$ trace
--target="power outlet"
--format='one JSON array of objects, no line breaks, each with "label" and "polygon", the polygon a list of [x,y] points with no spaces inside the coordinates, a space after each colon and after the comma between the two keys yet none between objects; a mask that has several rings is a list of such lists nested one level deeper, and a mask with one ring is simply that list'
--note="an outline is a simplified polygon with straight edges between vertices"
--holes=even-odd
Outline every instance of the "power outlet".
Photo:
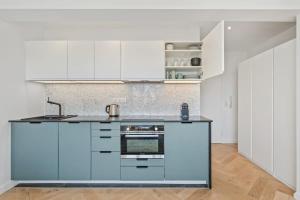
[{"label": "power outlet", "polygon": [[118,103],[126,103],[127,102],[127,98],[125,97],[115,97],[117,98],[113,98],[113,102]]}]

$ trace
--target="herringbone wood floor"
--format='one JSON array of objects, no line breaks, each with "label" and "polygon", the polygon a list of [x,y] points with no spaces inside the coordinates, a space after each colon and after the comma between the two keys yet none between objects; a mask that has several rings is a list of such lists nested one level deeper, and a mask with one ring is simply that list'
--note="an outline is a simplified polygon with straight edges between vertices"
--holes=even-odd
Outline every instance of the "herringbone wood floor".
[{"label": "herringbone wood floor", "polygon": [[294,191],[278,181],[271,176],[254,165],[237,153],[237,149],[236,145],[215,144],[212,151],[213,171],[213,190],[201,189],[186,189],[182,188],[176,189],[172,188],[168,189],[161,189],[157,188],[149,189],[124,189],[78,188],[14,188],[0,196],[0,200],[206,200],[280,200],[291,200]]}]

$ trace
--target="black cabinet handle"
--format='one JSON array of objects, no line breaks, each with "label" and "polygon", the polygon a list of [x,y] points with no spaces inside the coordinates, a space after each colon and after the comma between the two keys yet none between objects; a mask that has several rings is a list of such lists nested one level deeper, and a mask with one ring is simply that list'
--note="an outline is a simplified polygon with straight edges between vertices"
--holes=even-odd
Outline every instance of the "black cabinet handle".
[{"label": "black cabinet handle", "polygon": [[100,136],[100,138],[102,138],[109,139],[113,137],[109,136]]},{"label": "black cabinet handle", "polygon": [[111,131],[113,129],[100,129],[100,131]]},{"label": "black cabinet handle", "polygon": [[76,124],[81,123],[78,121],[70,121],[67,123]]},{"label": "black cabinet handle", "polygon": [[148,168],[148,166],[136,166],[136,168],[142,169],[143,168]]},{"label": "black cabinet handle", "polygon": [[138,158],[135,160],[140,161],[148,161],[148,158]]},{"label": "black cabinet handle", "polygon": [[35,121],[32,121],[28,123],[32,124],[41,124],[43,122]]},{"label": "black cabinet handle", "polygon": [[107,124],[110,124],[112,122],[108,121],[103,121],[99,123]]},{"label": "black cabinet handle", "polygon": [[190,124],[194,122],[189,121],[181,121],[181,123],[182,123],[185,124],[183,123]]},{"label": "black cabinet handle", "polygon": [[112,153],[112,151],[100,151],[100,153]]}]

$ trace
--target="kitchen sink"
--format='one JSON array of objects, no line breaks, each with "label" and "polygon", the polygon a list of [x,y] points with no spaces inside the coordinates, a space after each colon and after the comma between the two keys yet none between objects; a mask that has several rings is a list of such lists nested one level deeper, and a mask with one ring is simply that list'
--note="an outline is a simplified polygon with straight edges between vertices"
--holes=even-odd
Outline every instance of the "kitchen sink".
[{"label": "kitchen sink", "polygon": [[46,116],[41,116],[29,118],[20,119],[23,120],[35,120],[39,121],[46,120],[62,120],[78,116],[76,115],[44,115]]}]

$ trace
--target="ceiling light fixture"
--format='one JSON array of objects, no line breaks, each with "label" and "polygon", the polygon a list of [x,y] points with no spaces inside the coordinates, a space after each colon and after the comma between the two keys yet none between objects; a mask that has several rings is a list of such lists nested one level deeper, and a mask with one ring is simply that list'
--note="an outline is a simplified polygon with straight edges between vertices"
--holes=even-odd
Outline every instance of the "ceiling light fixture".
[{"label": "ceiling light fixture", "polygon": [[232,28],[233,27],[229,26],[228,25],[227,30],[231,30]]}]

